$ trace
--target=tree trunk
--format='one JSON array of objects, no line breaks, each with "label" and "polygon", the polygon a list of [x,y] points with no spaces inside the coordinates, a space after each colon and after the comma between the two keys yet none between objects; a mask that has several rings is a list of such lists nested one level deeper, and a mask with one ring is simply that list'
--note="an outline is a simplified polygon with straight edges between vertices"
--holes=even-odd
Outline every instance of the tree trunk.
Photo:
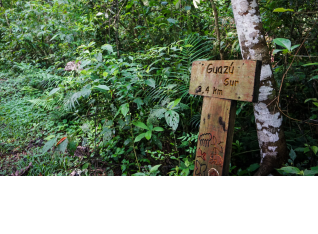
[{"label": "tree trunk", "polygon": [[261,164],[259,169],[255,175],[267,175],[273,171],[273,169],[281,167],[287,159],[288,154],[282,123],[283,118],[277,107],[275,108],[276,101],[272,101],[276,98],[277,92],[277,85],[275,81],[271,67],[269,51],[266,43],[257,0],[231,0],[239,40],[243,59],[262,60],[261,79],[259,91],[259,102],[254,105],[254,112],[261,157]]},{"label": "tree trunk", "polygon": [[218,50],[219,48],[220,58],[222,60],[224,60],[223,48],[222,50],[221,46],[221,39],[219,27],[218,20],[218,12],[216,6],[214,2],[214,0],[210,0],[212,7],[215,20],[215,29],[217,36]]}]

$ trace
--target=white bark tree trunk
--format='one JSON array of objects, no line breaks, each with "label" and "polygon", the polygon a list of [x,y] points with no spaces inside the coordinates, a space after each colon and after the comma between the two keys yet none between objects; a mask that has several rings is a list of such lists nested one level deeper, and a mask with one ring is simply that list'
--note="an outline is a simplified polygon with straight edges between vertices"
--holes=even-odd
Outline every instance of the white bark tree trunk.
[{"label": "white bark tree trunk", "polygon": [[257,0],[231,0],[239,40],[243,59],[252,60],[262,60],[261,79],[259,91],[259,103],[254,104],[255,121],[257,126],[257,132],[261,156],[261,165],[256,175],[268,175],[275,168],[279,168],[287,158],[287,150],[286,143],[282,126],[282,116],[278,109],[275,106],[275,101],[271,102],[276,98],[277,92],[277,86],[271,69],[269,51],[266,43]]}]

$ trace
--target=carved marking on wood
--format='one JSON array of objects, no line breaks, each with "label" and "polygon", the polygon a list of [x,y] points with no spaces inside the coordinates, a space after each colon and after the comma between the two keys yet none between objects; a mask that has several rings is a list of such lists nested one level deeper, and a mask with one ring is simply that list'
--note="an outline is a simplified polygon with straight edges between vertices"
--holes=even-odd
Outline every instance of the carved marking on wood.
[{"label": "carved marking on wood", "polygon": [[195,168],[195,174],[196,176],[200,176],[205,175],[205,173],[207,169],[207,165],[205,163],[201,163],[197,160],[196,159]]},{"label": "carved marking on wood", "polygon": [[219,176],[220,175],[218,171],[214,168],[211,168],[208,172],[208,176]]},{"label": "carved marking on wood", "polygon": [[197,157],[201,157],[205,162],[206,160],[206,154],[207,153],[203,152],[202,151],[199,147],[200,155],[197,155]]},{"label": "carved marking on wood", "polygon": [[212,139],[212,134],[210,133],[203,133],[205,134],[201,134],[199,137],[200,146],[210,147],[209,146],[210,142]]},{"label": "carved marking on wood", "polygon": [[221,156],[216,154],[211,154],[210,161],[209,159],[209,164],[220,166],[223,166],[223,160]]}]

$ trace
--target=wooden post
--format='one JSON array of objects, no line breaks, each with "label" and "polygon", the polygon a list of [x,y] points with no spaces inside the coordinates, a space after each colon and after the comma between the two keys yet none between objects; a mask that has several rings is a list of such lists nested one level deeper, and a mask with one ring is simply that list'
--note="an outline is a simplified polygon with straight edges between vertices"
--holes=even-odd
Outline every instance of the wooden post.
[{"label": "wooden post", "polygon": [[192,65],[191,79],[189,93],[191,94],[204,96],[201,117],[200,128],[195,163],[194,176],[215,176],[228,175],[234,130],[235,117],[236,113],[236,100],[252,102],[258,102],[258,94],[260,78],[261,61],[243,60],[219,60],[217,61],[195,61]]}]

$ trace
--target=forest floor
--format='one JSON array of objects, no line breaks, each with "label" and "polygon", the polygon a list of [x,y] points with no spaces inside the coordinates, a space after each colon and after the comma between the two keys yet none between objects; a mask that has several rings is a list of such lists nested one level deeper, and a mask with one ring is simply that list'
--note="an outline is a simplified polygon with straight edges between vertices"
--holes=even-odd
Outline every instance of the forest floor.
[{"label": "forest floor", "polygon": [[[11,152],[4,153],[0,153],[0,176],[4,176],[8,175],[15,176],[23,176],[28,174],[29,170],[33,165],[31,161],[26,167],[21,167],[21,162],[27,162],[27,156],[33,157],[29,153],[39,148],[39,147],[43,147],[43,143],[30,142],[30,143],[27,149],[22,151],[18,148],[15,149]],[[107,171],[109,169],[107,164],[99,162],[96,159],[95,162],[94,168],[89,171],[89,176],[105,176],[110,175]],[[78,158],[82,160],[84,156],[89,156],[88,148],[83,148],[85,147],[78,146],[74,154],[73,158]],[[118,176],[122,175],[120,165],[115,165],[115,168],[113,165],[113,173],[111,175]],[[80,175],[78,168],[69,168],[74,170],[68,175],[73,176]],[[43,176],[40,171],[39,176]]]}]

